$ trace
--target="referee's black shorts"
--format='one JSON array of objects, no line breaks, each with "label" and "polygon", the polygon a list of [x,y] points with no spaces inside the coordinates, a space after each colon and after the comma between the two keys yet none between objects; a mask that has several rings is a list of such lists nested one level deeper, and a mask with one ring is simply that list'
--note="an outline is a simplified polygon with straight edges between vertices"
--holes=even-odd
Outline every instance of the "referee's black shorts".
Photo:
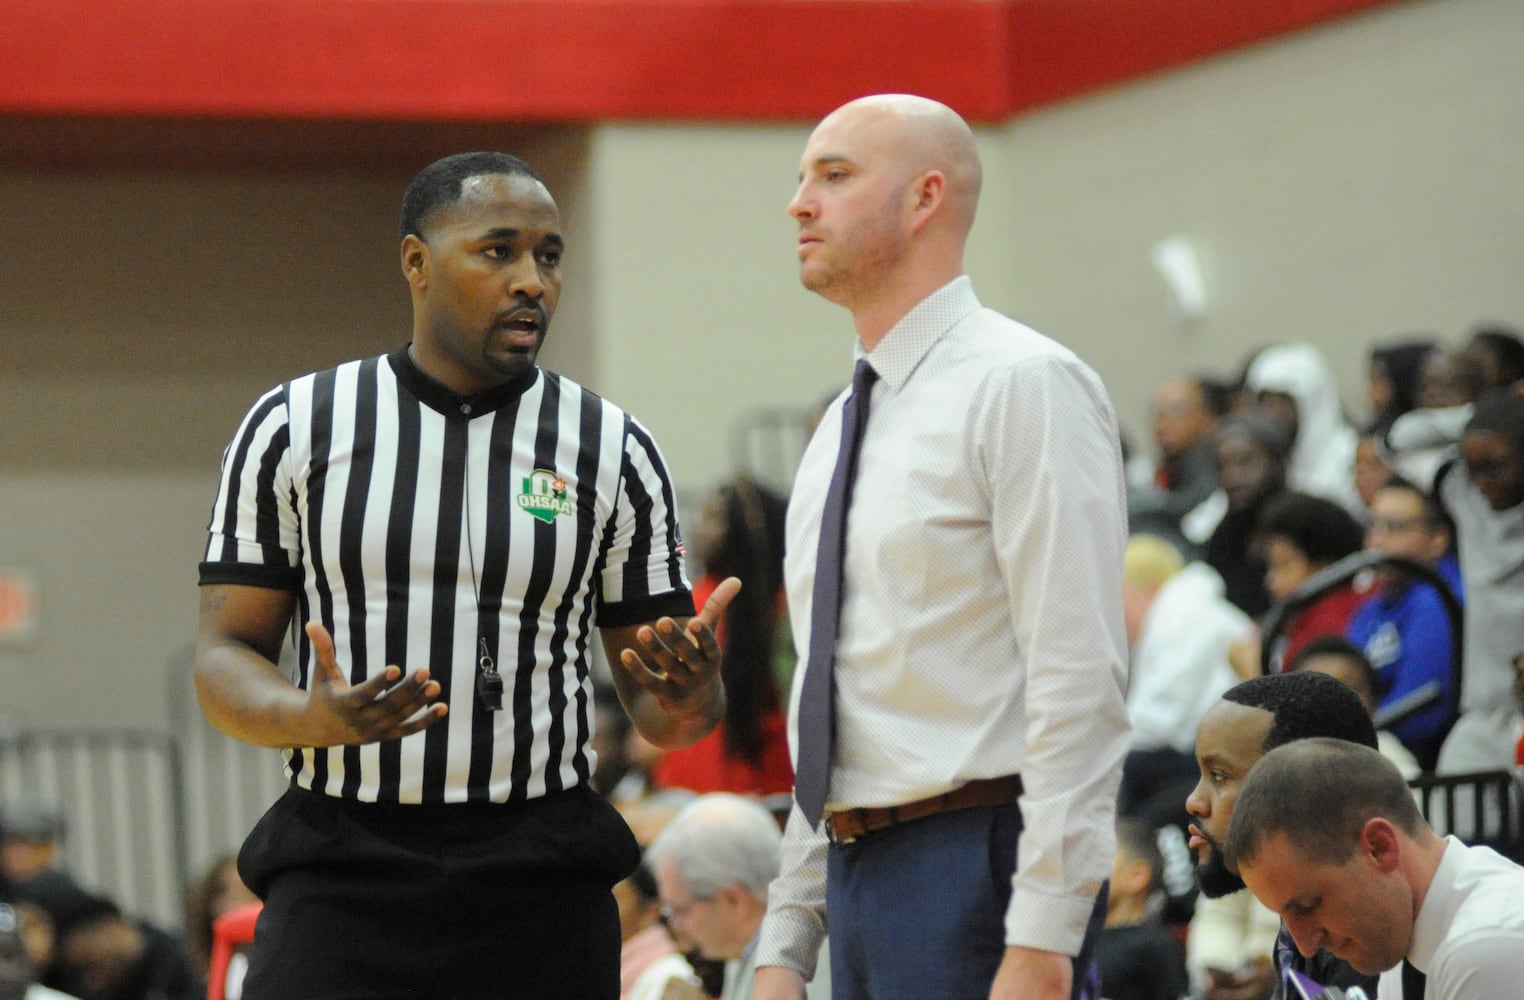
[{"label": "referee's black shorts", "polygon": [[619,813],[586,787],[514,804],[391,805],[351,802],[291,787],[254,827],[239,855],[242,879],[264,900],[242,995],[246,1000],[513,1000],[541,998],[615,1000],[619,993],[620,930],[611,886],[635,869],[640,850]]}]

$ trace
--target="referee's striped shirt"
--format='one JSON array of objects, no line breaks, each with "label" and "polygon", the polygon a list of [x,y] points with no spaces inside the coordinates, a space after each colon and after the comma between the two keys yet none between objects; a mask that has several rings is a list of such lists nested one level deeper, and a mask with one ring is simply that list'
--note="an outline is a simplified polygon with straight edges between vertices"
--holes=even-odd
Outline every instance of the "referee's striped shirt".
[{"label": "referee's striped shirt", "polygon": [[[423,374],[404,350],[298,378],[266,393],[247,415],[226,452],[200,581],[287,589],[297,594],[299,621],[320,620],[334,635],[338,665],[356,683],[394,663],[406,671],[428,666],[451,710],[441,722],[410,737],[366,746],[285,750],[289,774],[303,788],[365,802],[518,801],[586,782],[594,766],[589,648],[593,627],[631,624],[694,610],[682,560],[673,489],[654,439],[630,415],[569,380],[541,369],[481,395],[462,399]],[[505,681],[502,711],[486,712],[474,693],[482,639]],[[306,687],[313,650],[298,628],[294,683]]]}]

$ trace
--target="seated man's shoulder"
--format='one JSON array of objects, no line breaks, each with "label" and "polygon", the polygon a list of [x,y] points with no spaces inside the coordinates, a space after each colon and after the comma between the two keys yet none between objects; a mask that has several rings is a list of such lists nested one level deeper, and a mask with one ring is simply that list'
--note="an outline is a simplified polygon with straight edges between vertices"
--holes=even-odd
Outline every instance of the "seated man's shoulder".
[{"label": "seated man's shoulder", "polygon": [[1516,995],[1520,979],[1524,974],[1524,947],[1519,946],[1524,929],[1515,924],[1511,926],[1476,927],[1447,939],[1436,952],[1428,977],[1437,995],[1498,996]]}]

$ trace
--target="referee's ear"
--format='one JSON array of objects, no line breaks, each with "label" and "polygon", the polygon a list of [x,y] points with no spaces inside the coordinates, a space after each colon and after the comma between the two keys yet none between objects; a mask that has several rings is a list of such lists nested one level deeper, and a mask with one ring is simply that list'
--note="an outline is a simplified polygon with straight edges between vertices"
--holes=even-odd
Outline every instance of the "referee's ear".
[{"label": "referee's ear", "polygon": [[429,256],[427,244],[415,234],[408,234],[401,243],[401,265],[404,276],[415,292],[423,290],[426,285]]}]

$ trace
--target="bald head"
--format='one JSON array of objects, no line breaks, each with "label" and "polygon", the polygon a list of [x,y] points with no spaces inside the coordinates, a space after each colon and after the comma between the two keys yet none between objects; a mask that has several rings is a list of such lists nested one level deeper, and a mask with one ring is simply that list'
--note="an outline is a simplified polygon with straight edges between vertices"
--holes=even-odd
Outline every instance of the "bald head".
[{"label": "bald head", "polygon": [[801,159],[799,188],[787,209],[800,225],[799,255],[803,285],[852,310],[864,342],[869,345],[911,306],[962,273],[963,254],[976,212],[982,176],[974,137],[965,121],[944,104],[913,95],[886,94],[859,98],[831,112],[813,131]]},{"label": "bald head", "polygon": [[860,131],[896,161],[906,181],[928,171],[939,171],[946,179],[951,220],[965,235],[972,228],[982,181],[982,170],[972,131],[962,117],[941,102],[911,94],[879,94],[856,99],[831,112],[818,126],[816,132],[834,128]]}]

